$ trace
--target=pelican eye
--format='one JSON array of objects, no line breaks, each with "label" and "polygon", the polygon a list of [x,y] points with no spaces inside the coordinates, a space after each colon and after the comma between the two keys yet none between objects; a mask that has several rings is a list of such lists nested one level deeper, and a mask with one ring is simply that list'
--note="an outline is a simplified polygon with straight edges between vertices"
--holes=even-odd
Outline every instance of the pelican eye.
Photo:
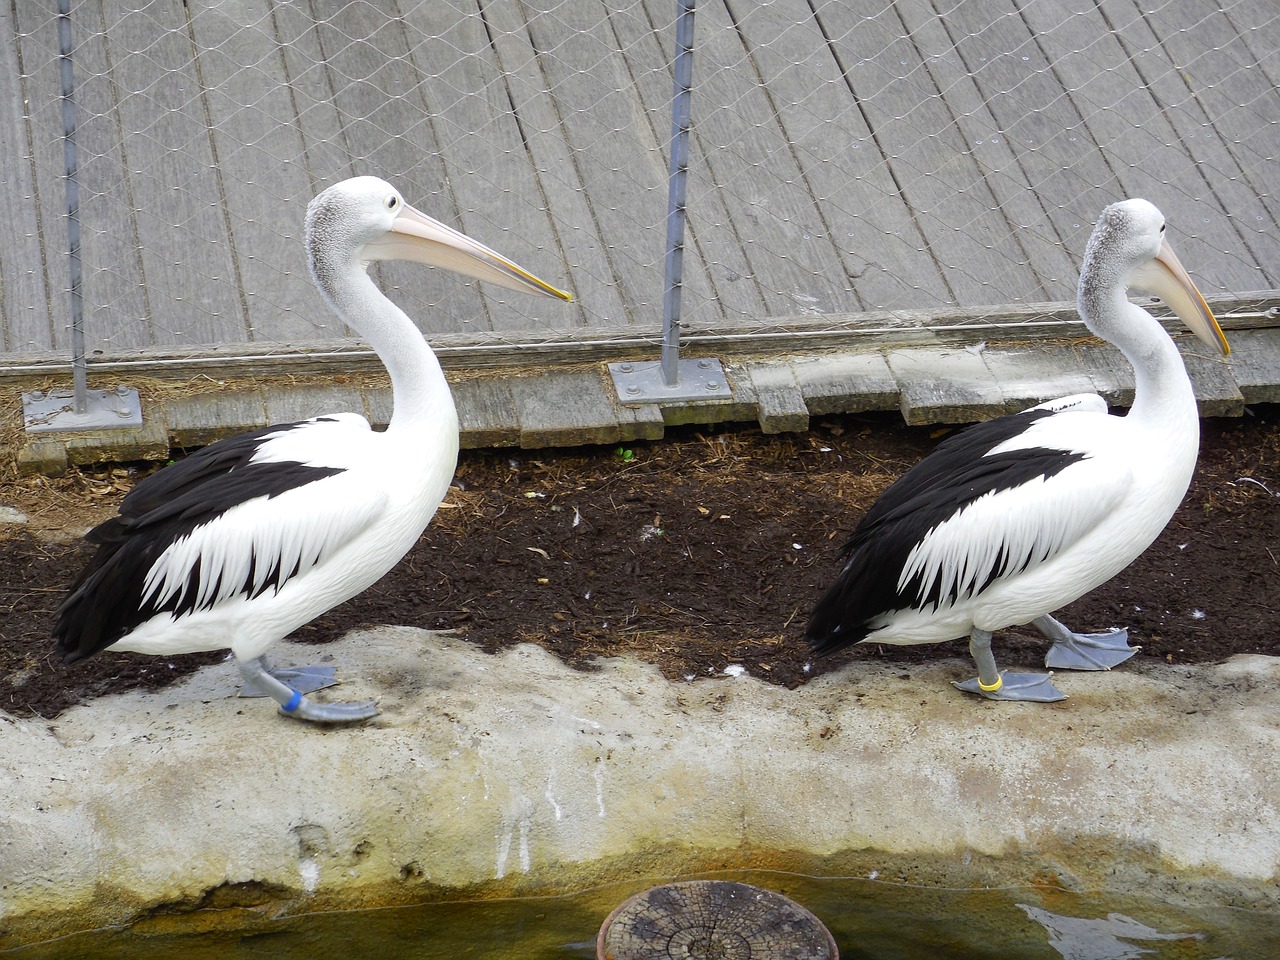
[{"label": "pelican eye", "polygon": [[399,205],[399,198],[394,194],[386,197],[385,204],[386,208],[390,211],[396,210]]}]

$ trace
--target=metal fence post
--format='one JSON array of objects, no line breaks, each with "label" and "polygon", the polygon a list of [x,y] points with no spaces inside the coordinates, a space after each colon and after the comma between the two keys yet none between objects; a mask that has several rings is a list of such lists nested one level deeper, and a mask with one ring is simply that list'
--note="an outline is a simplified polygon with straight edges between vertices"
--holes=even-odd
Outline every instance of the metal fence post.
[{"label": "metal fence post", "polygon": [[609,366],[620,400],[630,403],[638,403],[731,397],[731,393],[719,359],[680,360],[681,297],[683,284],[683,257],[686,216],[693,57],[695,0],[677,0],[672,114],[663,306],[663,337],[660,362],[613,362]]},{"label": "metal fence post", "polygon": [[83,274],[79,209],[79,190],[73,64],[74,48],[71,27],[71,0],[58,0],[57,27],[59,50],[60,99],[63,127],[64,180],[66,196],[73,391],[30,392],[23,394],[24,424],[27,432],[46,432],[136,426],[142,423],[140,401],[135,389],[122,386],[111,392],[88,390],[87,365],[83,325]]},{"label": "metal fence post", "polygon": [[691,102],[694,19],[694,0],[677,0],[676,49],[674,64],[674,85],[669,173],[669,196],[666,238],[667,244],[663,306],[664,330],[661,365],[664,383],[670,388],[679,380],[678,369],[681,297],[683,281],[683,257],[687,200],[688,142],[691,120]]}]

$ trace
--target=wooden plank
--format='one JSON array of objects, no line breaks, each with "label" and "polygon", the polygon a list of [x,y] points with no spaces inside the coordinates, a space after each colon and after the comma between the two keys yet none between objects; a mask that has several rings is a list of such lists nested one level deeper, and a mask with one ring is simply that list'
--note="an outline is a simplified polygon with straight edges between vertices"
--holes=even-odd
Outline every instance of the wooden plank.
[{"label": "wooden plank", "polygon": [[616,394],[609,378],[600,370],[573,369],[534,377],[514,377],[509,382],[520,430],[519,445],[525,449],[615,442],[623,438],[615,412]]},{"label": "wooden plank", "polygon": [[734,399],[662,406],[663,423],[668,426],[691,425],[709,425],[739,422],[750,422],[758,419],[758,411],[753,401],[747,402]]},{"label": "wooden plank", "polygon": [[164,460],[168,458],[170,450],[168,435],[162,421],[153,417],[145,418],[141,426],[128,428],[91,431],[67,435],[63,440],[68,461],[74,465]]},{"label": "wooden plank", "polygon": [[1021,410],[1048,400],[1077,394],[1094,392],[1093,383],[1079,359],[1079,353],[1073,344],[1044,344],[988,348],[980,354],[996,380],[1007,407],[1012,410]]},{"label": "wooden plank", "polygon": [[[54,282],[45,274],[51,269],[66,277],[66,257],[57,255],[56,233],[45,238],[42,217],[52,216],[60,203],[65,208],[60,187],[47,174],[41,179],[39,169],[47,164],[48,150],[43,142],[38,160],[27,139],[40,130],[39,140],[46,141],[53,130],[54,117],[38,106],[56,95],[57,70],[49,67],[56,58],[56,31],[47,9],[39,5],[17,5],[24,22],[15,22],[9,5],[0,5],[0,75],[11,78],[8,95],[0,99],[0,154],[7,158],[0,179],[0,222],[6,226],[0,234],[0,350],[9,354],[51,349],[66,342],[55,335],[50,298],[67,287],[65,282]],[[42,211],[39,190],[55,191]],[[40,28],[39,48],[28,31]],[[38,12],[42,25],[25,20]],[[25,56],[20,56],[23,43],[27,47]],[[46,250],[52,259],[45,263]]]},{"label": "wooden plank", "polygon": [[539,190],[559,228],[559,244],[566,261],[565,282],[579,303],[577,323],[593,327],[625,326],[636,319],[632,309],[638,309],[640,320],[648,319],[641,306],[629,299],[618,278],[622,265],[616,264],[610,240],[602,236],[592,210],[594,199],[580,171],[581,157],[574,153],[560,126],[560,108],[557,98],[549,89],[542,63],[519,5],[502,3],[485,5],[485,22],[497,69],[501,72],[509,109],[518,120],[521,133],[533,165]]},{"label": "wooden plank", "polygon": [[376,429],[381,429],[387,426],[393,413],[393,395],[390,386],[377,386],[363,385],[360,390],[364,403],[364,414],[369,423]]},{"label": "wooden plank", "polygon": [[178,448],[198,448],[226,436],[262,427],[270,423],[266,410],[266,395],[262,388],[253,387],[245,389],[235,389],[196,393],[190,396],[166,399],[158,415],[166,423],[171,443]]},{"label": "wooden plank", "polygon": [[299,386],[287,385],[272,385],[265,388],[265,406],[268,423],[287,423],[340,412],[351,412],[364,413],[364,400],[357,387],[341,385],[308,385]]},{"label": "wooden plank", "polygon": [[451,385],[459,416],[462,447],[467,448],[481,448],[493,446],[515,446],[519,444],[520,432],[518,414],[508,379],[469,378]]},{"label": "wooden plank", "polygon": [[[843,275],[821,278],[834,286],[832,299],[858,310],[919,304],[922,291],[937,299],[945,299],[945,288],[906,207],[861,110],[846,81],[847,59],[851,53],[845,37],[827,37],[808,5],[797,0],[766,4],[735,0],[730,5],[751,60],[767,89],[781,141],[791,154],[812,197],[819,224],[812,230],[833,246],[843,263]],[[849,297],[842,296],[840,287],[846,287]]]},{"label": "wooden plank", "polygon": [[1232,354],[1229,360],[1231,373],[1245,402],[1249,404],[1272,403],[1280,402],[1280,329],[1262,329],[1236,332],[1231,335]]},{"label": "wooden plank", "polygon": [[620,428],[620,440],[626,441],[637,440],[660,440],[664,437],[666,423],[660,404],[617,404],[615,410]]},{"label": "wooden plank", "polygon": [[1239,416],[1243,414],[1245,402],[1243,395],[1233,376],[1230,361],[1212,354],[1210,349],[1193,336],[1185,335],[1176,339],[1186,369],[1195,391],[1200,416]]},{"label": "wooden plank", "polygon": [[746,363],[745,368],[750,380],[758,412],[758,422],[763,433],[803,432],[809,429],[809,411],[801,388],[791,364],[784,359]]},{"label": "wooden plank", "polygon": [[913,425],[932,423],[966,423],[1015,412],[1007,403],[996,379],[979,353],[962,349],[917,349],[888,351],[886,361],[900,388],[902,414],[907,423]]},{"label": "wooden plank", "polygon": [[84,332],[88,354],[157,344],[151,319],[150,294],[142,273],[141,242],[136,230],[137,221],[128,187],[125,158],[126,136],[117,111],[118,91],[113,84],[107,54],[105,6],[96,4],[73,6],[72,27],[75,40],[74,69],[83,272]]},{"label": "wooden plank", "polygon": [[900,404],[900,389],[882,354],[878,352],[839,354],[793,358],[792,369],[812,417],[835,413],[853,413],[898,408]]},{"label": "wooden plank", "polygon": [[[459,209],[459,227],[553,283],[566,284],[559,226],[551,217],[524,140],[520,122],[512,110],[505,80],[476,0],[442,0],[435,3],[409,5],[403,19],[414,43],[409,54],[424,79],[418,86],[432,140],[440,146],[440,158]],[[582,323],[582,308],[511,293],[483,284],[492,329],[555,329]]]},{"label": "wooden plank", "polygon": [[54,477],[62,476],[67,471],[69,464],[65,441],[50,439],[28,439],[24,437],[24,441],[17,449],[14,458],[15,467],[19,476],[27,476],[36,474]]},{"label": "wooden plank", "polygon": [[698,109],[696,126],[701,155],[734,220],[735,232],[750,272],[763,295],[765,316],[802,312],[819,313],[859,308],[861,304],[849,290],[851,271],[822,221],[822,212],[779,122],[779,110],[766,90],[750,45],[731,7],[713,3],[698,10],[695,64],[695,80]]},{"label": "wooden plank", "polygon": [[1078,347],[1080,362],[1093,385],[1094,391],[1104,398],[1110,407],[1128,407],[1132,405],[1134,397],[1135,378],[1133,368],[1118,349],[1099,340],[1082,344]]},{"label": "wooden plank", "polygon": [[[121,93],[115,107],[125,134],[123,173],[141,255],[142,281],[147,285],[156,342],[181,343],[222,343],[247,339],[246,318],[236,285],[230,240],[220,206],[216,175],[184,6],[155,2],[137,10],[112,3],[105,7],[106,60],[110,65],[112,87]],[[91,225],[98,231],[119,230],[119,221]]]},{"label": "wooden plank", "polygon": [[[534,5],[495,4],[486,8],[501,66],[511,75],[510,92],[523,128],[543,134],[530,140],[543,186],[553,206],[567,199],[565,194],[583,190],[585,203],[559,219],[581,231],[587,244],[597,244],[596,268],[572,275],[576,291],[587,306],[609,286],[625,317],[614,307],[603,308],[598,321],[637,323],[660,329],[662,294],[662,232],[654,229],[665,219],[666,172],[643,123],[635,122],[641,106],[625,81],[628,68],[611,31],[606,3],[591,0],[572,4],[541,3]],[[559,142],[549,151],[545,140],[548,133]],[[558,160],[543,160],[548,151]]]},{"label": "wooden plank", "polygon": [[[1229,180],[1237,169],[1225,152],[1209,143],[1210,120],[1198,106],[1182,70],[1186,63],[1174,52],[1179,29],[1193,29],[1197,44],[1204,42],[1199,22],[1203,16],[1157,18],[1144,16],[1132,0],[1104,0],[1097,6],[1116,47],[1116,62],[1132,64],[1137,75],[1132,87],[1105,75],[1095,80],[1096,102],[1109,107],[1088,112],[1089,131],[1127,166],[1126,193],[1146,196],[1158,205],[1169,220],[1176,247],[1186,264],[1207,266],[1193,271],[1208,293],[1256,290],[1263,273],[1251,247],[1257,237],[1245,238],[1224,212],[1239,204],[1246,210],[1257,209],[1257,196],[1243,184]],[[1208,173],[1224,163],[1232,169],[1226,177]],[[1098,72],[1096,59],[1083,65]],[[1126,97],[1118,97],[1116,89],[1129,91]],[[1208,31],[1214,20],[1203,25]],[[1152,28],[1159,24],[1160,36]]]},{"label": "wooden plank", "polygon": [[[892,5],[867,18],[854,4],[825,5],[819,14],[825,34],[837,39],[851,91],[863,110],[883,160],[922,235],[923,242],[945,284],[945,301],[965,306],[996,302],[1010,296],[1010,292],[1025,288],[1028,270],[999,246],[1017,234],[1016,225],[1002,214],[956,123],[956,116],[924,68],[930,57],[952,54],[949,43],[931,49],[919,45]],[[921,295],[919,306],[940,305]]]},{"label": "wooden plank", "polygon": [[926,50],[941,51],[952,45],[954,51],[930,55],[923,66],[945,97],[966,150],[981,167],[985,183],[1011,227],[1009,236],[989,239],[1011,262],[1025,265],[1014,288],[993,291],[1000,302],[1068,299],[1074,297],[1079,261],[1088,232],[1066,208],[1082,193],[1112,177],[1103,154],[1087,138],[1067,134],[1080,128],[1082,119],[1053,73],[1053,64],[1016,10],[1016,0],[1000,4],[961,4],[939,18],[929,0],[903,0],[895,4],[917,44]]},{"label": "wooden plank", "polygon": [[239,0],[235,3],[189,3],[190,21],[213,146],[218,200],[227,223],[236,270],[225,282],[239,286],[248,340],[287,342],[317,336],[317,317],[329,325],[334,319],[310,280],[304,243],[304,218],[314,186],[304,164],[296,162],[304,152],[302,137],[297,129],[287,70],[271,14],[276,5],[267,0]]}]

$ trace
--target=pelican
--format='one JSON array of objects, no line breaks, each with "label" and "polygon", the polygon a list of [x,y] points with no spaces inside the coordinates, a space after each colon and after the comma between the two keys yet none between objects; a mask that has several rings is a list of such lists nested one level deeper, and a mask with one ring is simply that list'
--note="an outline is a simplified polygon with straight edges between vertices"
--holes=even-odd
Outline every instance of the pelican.
[{"label": "pelican", "polygon": [[306,241],[312,277],[335,314],[363,335],[390,373],[394,413],[385,431],[375,432],[361,415],[341,413],[264,428],[215,443],[141,481],[121,502],[117,514],[85,535],[99,548],[61,605],[53,633],[65,663],[73,663],[106,649],[163,655],[230,648],[250,696],[272,696],[286,715],[323,724],[364,720],[377,714],[376,702],[321,703],[303,695],[334,683],[331,668],[276,668],[265,659],[269,648],[296,628],[371,586],[414,545],[445,495],[456,467],[460,423],[449,387],[435,354],[409,318],[381,293],[365,271],[372,261],[399,259],[433,265],[507,288],[565,300],[572,299],[493,250],[408,205],[395,187],[367,175],[330,186],[311,201],[306,214]]},{"label": "pelican", "polygon": [[1110,669],[1134,654],[1123,628],[1099,634],[1075,634],[1050,614],[1116,575],[1147,548],[1169,521],[1190,484],[1200,442],[1195,395],[1175,344],[1157,320],[1126,296],[1131,288],[1160,296],[1198,338],[1225,357],[1230,349],[1218,323],[1168,243],[1163,215],[1148,201],[1133,198],[1105,208],[1087,245],[1078,288],[1078,309],[1089,331],[1119,348],[1135,370],[1135,397],[1127,416],[1111,416],[1100,396],[1073,395],[971,427],[948,439],[896,481],[868,511],[842,550],[843,568],[813,612],[805,635],[821,654],[861,642],[907,645],[968,637],[979,676],[956,686],[991,699],[1049,702],[1065,697],[1046,674],[1000,672],[990,649],[993,631],[1030,622],[1052,642],[1045,666],[1085,670]]}]

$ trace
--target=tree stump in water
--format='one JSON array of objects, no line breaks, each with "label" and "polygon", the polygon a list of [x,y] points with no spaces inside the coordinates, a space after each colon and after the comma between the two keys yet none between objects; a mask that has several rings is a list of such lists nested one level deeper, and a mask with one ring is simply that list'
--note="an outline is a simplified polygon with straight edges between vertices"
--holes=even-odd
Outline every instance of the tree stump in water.
[{"label": "tree stump in water", "polygon": [[832,935],[814,914],[778,893],[740,883],[724,881],[690,881],[656,887],[630,898],[609,915],[596,938],[598,960],[838,960],[838,951]]}]

